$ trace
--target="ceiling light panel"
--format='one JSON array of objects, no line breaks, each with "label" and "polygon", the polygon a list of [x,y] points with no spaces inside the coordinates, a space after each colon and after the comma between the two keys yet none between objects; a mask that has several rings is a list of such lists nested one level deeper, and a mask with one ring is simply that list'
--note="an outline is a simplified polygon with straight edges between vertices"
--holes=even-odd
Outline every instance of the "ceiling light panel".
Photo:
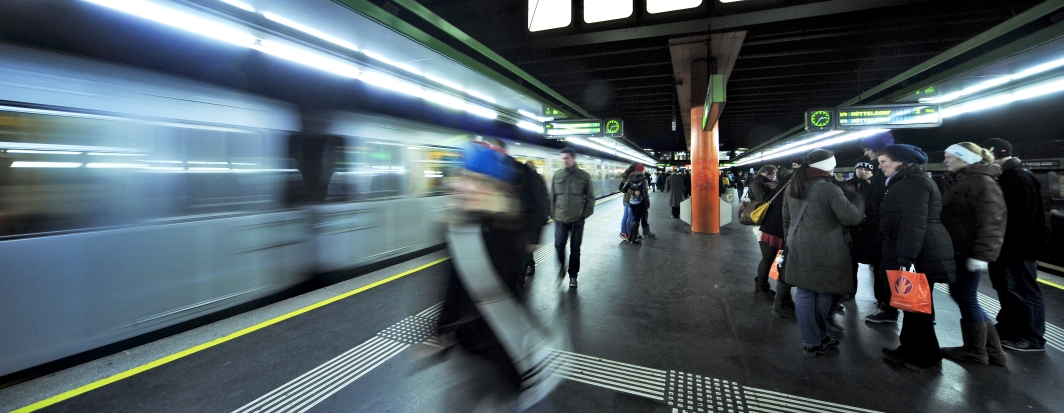
[{"label": "ceiling light panel", "polygon": [[584,0],[583,18],[586,23],[593,23],[626,18],[632,15],[633,11],[633,0]]},{"label": "ceiling light panel", "polygon": [[647,11],[650,13],[661,13],[671,11],[687,9],[698,7],[702,4],[702,0],[647,0]]},{"label": "ceiling light panel", "polygon": [[572,4],[571,0],[529,0],[528,7],[528,17],[527,26],[529,31],[539,31],[569,26],[572,21]]}]

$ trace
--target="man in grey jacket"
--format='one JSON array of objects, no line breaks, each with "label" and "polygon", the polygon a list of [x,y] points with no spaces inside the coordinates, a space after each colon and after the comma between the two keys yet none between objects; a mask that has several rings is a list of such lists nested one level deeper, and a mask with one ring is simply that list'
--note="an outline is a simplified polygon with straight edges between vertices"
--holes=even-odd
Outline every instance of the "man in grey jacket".
[{"label": "man in grey jacket", "polygon": [[580,250],[585,220],[594,213],[595,198],[589,174],[576,166],[576,151],[571,148],[563,148],[560,153],[564,168],[555,171],[551,183],[550,214],[555,223],[555,244],[559,265],[559,278],[564,278],[566,273],[565,258],[566,241],[569,240],[571,247],[568,270],[571,288],[577,288],[577,278],[580,267]]}]

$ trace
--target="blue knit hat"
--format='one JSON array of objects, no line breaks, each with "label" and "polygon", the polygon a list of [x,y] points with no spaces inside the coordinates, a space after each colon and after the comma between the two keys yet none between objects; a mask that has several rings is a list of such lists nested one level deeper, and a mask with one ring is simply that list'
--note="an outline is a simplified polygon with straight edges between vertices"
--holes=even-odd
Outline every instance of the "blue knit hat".
[{"label": "blue knit hat", "polygon": [[516,171],[511,167],[511,163],[507,161],[508,156],[502,153],[475,142],[471,142],[467,144],[463,157],[464,166],[467,170],[485,175],[494,179],[510,183],[516,180]]},{"label": "blue knit hat", "polygon": [[871,136],[866,137],[861,140],[862,147],[870,149],[875,152],[877,152],[888,146],[893,145],[895,141],[893,136],[888,130]]},{"label": "blue knit hat", "polygon": [[912,145],[904,144],[895,144],[884,147],[880,152],[884,152],[888,154],[897,161],[907,164],[926,164],[928,161],[928,155],[920,148]]}]

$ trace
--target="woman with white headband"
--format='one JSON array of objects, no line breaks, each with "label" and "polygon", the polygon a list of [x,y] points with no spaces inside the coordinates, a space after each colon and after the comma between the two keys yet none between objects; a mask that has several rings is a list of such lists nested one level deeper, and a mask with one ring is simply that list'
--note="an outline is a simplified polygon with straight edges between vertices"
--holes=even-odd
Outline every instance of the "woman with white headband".
[{"label": "woman with white headband", "polygon": [[786,247],[782,282],[797,287],[794,298],[796,315],[806,356],[816,357],[839,345],[839,340],[827,334],[827,319],[838,296],[856,293],[856,284],[852,275],[850,250],[844,238],[843,227],[859,224],[864,219],[864,206],[860,196],[851,191],[847,192],[835,184],[831,174],[836,165],[836,160],[832,152],[820,149],[809,153],[795,172],[787,189],[782,212]]},{"label": "woman with white headband", "polygon": [[1004,239],[1007,209],[1002,192],[996,180],[1001,174],[1000,166],[992,164],[994,155],[971,142],[963,142],[949,146],[946,150],[944,162],[949,170],[946,175],[948,189],[943,192],[942,220],[953,242],[957,267],[956,281],[950,284],[950,295],[960,307],[963,347],[942,348],[942,356],[953,360],[1005,366],[1006,360],[993,322],[986,314],[977,300],[977,289],[983,273],[987,271],[988,263],[997,260]]}]

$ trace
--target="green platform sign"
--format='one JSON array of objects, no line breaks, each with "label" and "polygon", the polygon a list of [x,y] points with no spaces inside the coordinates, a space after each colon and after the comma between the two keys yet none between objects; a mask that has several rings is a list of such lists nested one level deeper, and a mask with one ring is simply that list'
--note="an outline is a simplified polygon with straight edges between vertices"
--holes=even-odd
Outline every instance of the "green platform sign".
[{"label": "green platform sign", "polygon": [[547,117],[563,117],[567,116],[564,113],[557,109],[546,106],[543,106],[543,115]]},{"label": "green platform sign", "polygon": [[902,128],[924,128],[941,126],[942,122],[941,111],[939,105],[927,104],[894,104],[890,105],[860,106],[838,108],[835,112],[838,129]]},{"label": "green platform sign", "polygon": [[[570,120],[550,121],[545,123],[546,137],[555,139],[567,137],[599,137],[603,136],[603,121],[598,119],[581,119],[579,120]],[[624,130],[618,126],[619,130]]]}]

